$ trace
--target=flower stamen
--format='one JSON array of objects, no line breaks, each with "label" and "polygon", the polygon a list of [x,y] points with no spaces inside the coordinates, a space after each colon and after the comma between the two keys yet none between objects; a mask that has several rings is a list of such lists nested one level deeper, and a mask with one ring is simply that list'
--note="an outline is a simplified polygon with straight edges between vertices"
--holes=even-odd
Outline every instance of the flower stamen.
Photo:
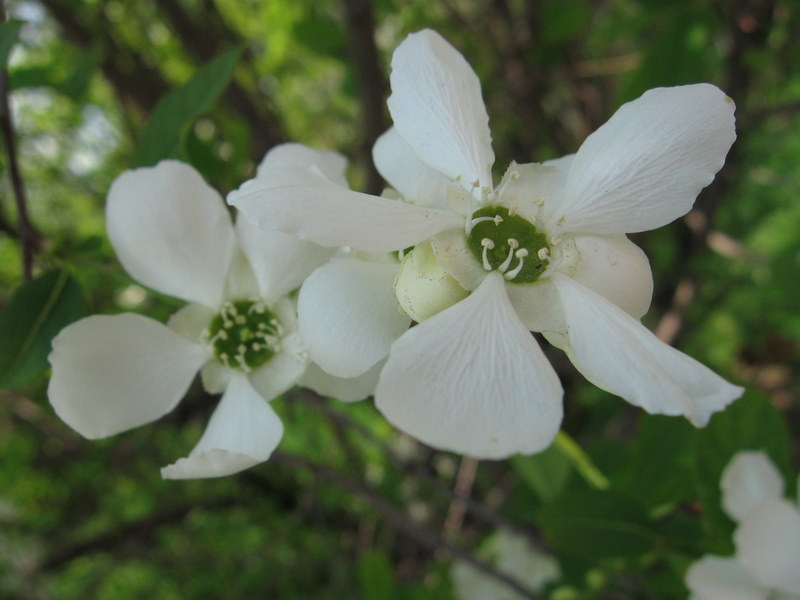
[{"label": "flower stamen", "polygon": [[513,238],[510,238],[506,241],[509,247],[509,251],[504,261],[499,265],[498,269],[502,274],[507,270],[511,262],[514,255],[514,251],[519,248],[519,241]]},{"label": "flower stamen", "polygon": [[515,255],[519,260],[519,264],[513,269],[505,273],[504,276],[507,280],[511,281],[519,274],[522,269],[524,265],[524,260],[528,255],[528,249],[522,248],[516,251]]},{"label": "flower stamen", "polygon": [[488,271],[492,271],[492,267],[489,261],[488,256],[488,250],[493,249],[495,246],[494,242],[488,238],[483,238],[481,241],[481,246],[483,247],[482,254],[482,258],[483,268]]}]

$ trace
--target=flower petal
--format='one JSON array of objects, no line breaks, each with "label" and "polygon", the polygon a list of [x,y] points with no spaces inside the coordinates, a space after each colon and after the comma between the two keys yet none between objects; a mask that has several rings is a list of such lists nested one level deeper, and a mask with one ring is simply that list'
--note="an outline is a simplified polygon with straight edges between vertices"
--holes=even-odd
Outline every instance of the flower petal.
[{"label": "flower petal", "polygon": [[215,308],[221,302],[226,275],[234,251],[235,239],[229,215],[218,193],[209,186],[193,168],[177,161],[167,160],[155,166],[125,172],[115,180],[109,192],[106,209],[108,235],[120,261],[129,274],[141,283],[162,293]]},{"label": "flower petal", "polygon": [[347,159],[339,153],[325,150],[316,150],[302,144],[294,143],[285,143],[273,147],[265,156],[257,170],[257,178],[264,176],[269,171],[275,169],[294,168],[315,169],[332,182],[344,188],[348,188],[348,183],[345,176],[347,165]]},{"label": "flower petal", "polygon": [[710,555],[706,555],[691,565],[686,574],[686,584],[692,594],[692,600],[767,600],[770,590],[759,584],[753,576],[734,558],[726,558]]},{"label": "flower petal", "polygon": [[734,102],[718,89],[708,83],[650,90],[637,99],[622,106],[608,122],[586,139],[573,160],[568,174],[564,203],[560,210],[565,232],[628,233],[649,230],[665,225],[689,211],[701,189],[709,185],[724,163],[725,157],[735,138]]},{"label": "flower petal", "polygon": [[265,400],[271,400],[293,387],[302,376],[308,364],[307,358],[304,354],[301,340],[298,332],[287,334],[281,341],[281,350],[266,363],[248,375],[251,384]]},{"label": "flower petal", "polygon": [[334,259],[318,269],[305,281],[298,298],[298,317],[299,331],[311,359],[327,372],[338,377],[355,377],[363,373],[388,354],[390,344],[409,327],[410,319],[399,310],[393,289],[394,278],[399,265],[364,261],[355,259]]},{"label": "flower petal", "polygon": [[534,339],[516,315],[506,295],[503,276],[493,271],[469,297],[409,330],[392,345],[388,361],[382,372],[375,395],[377,408],[398,428],[432,446],[481,458],[502,458],[517,453],[531,454],[546,448],[555,437],[562,419],[562,389],[558,378]]},{"label": "flower petal", "polygon": [[722,503],[725,510],[734,520],[739,521],[743,519],[764,500],[770,499],[781,498],[784,492],[784,482],[782,476],[764,452],[747,451],[738,453],[724,470],[721,481],[722,497]]},{"label": "flower petal", "polygon": [[491,167],[494,161],[487,115],[481,93],[480,82],[465,58],[437,33],[428,29],[409,35],[393,53],[391,80],[392,93],[387,102],[397,131],[411,146],[418,157],[429,166],[453,179],[461,179],[467,187],[476,184],[483,188],[492,189]]},{"label": "flower petal", "polygon": [[326,262],[333,254],[335,250],[331,248],[325,248],[314,243],[300,240],[294,236],[278,231],[263,229],[240,217],[236,222],[236,229],[241,247],[248,259],[258,283],[260,296],[268,302],[272,302],[298,288],[305,278],[315,269]]},{"label": "flower petal", "polygon": [[648,311],[652,297],[653,281],[649,261],[644,252],[624,235],[580,235],[573,238],[581,258],[577,262],[575,271],[571,276],[578,282],[606,298],[624,310],[634,318],[639,319]]},{"label": "flower petal", "polygon": [[154,421],[172,410],[184,395],[198,370],[209,357],[203,346],[190,342],[160,323],[136,314],[126,313],[112,316],[95,315],[85,318],[65,328],[54,338],[49,360],[53,368],[48,390],[49,399],[59,417],[80,434],[90,439],[103,438]]},{"label": "flower petal", "polygon": [[468,247],[463,228],[448,230],[437,235],[429,240],[436,256],[450,276],[457,281],[460,286],[467,290],[475,290],[483,281],[487,273],[475,258]]},{"label": "flower petal", "polygon": [[742,563],[763,584],[791,594],[800,594],[800,571],[798,567],[800,556],[800,512],[790,501],[780,498],[770,498],[762,502],[746,516],[734,534],[734,540],[738,555]]},{"label": "flower petal", "polygon": [[447,178],[421,161],[406,140],[392,127],[379,137],[373,147],[373,158],[376,168],[388,183],[401,194],[404,200],[423,205],[439,208],[446,208],[446,186]]},{"label": "flower petal", "polygon": [[161,476],[166,479],[189,479],[219,477],[233,474],[267,460],[277,446],[283,434],[283,425],[271,406],[256,391],[245,376],[239,375],[232,378],[202,437],[187,457],[161,469]]},{"label": "flower petal", "polygon": [[565,349],[573,363],[584,376],[600,388],[615,394],[653,414],[684,415],[696,426],[705,426],[713,412],[720,410],[742,394],[743,389],[729,383],[697,361],[662,342],[639,322],[612,303],[586,287],[561,274],[556,274],[552,279],[560,295],[568,330],[569,347]]},{"label": "flower petal", "polygon": [[566,326],[560,301],[557,290],[549,279],[542,279],[530,284],[506,284],[506,291],[510,301],[520,319],[530,331],[541,332],[566,332]]},{"label": "flower petal", "polygon": [[373,395],[384,361],[380,361],[357,378],[339,378],[327,373],[314,363],[310,363],[299,383],[300,386],[308,388],[320,395],[335,398],[343,402],[353,402],[362,400]]},{"label": "flower petal", "polygon": [[167,323],[169,328],[191,342],[196,344],[201,342],[203,330],[208,327],[214,317],[217,314],[215,310],[201,304],[196,304],[192,303],[183,307],[171,315]]},{"label": "flower petal", "polygon": [[228,202],[239,209],[249,219],[264,229],[276,229],[294,234],[324,246],[349,246],[369,252],[390,252],[412,246],[445,229],[463,226],[462,218],[452,213],[408,204],[402,202],[355,192],[341,187],[314,172],[298,169],[281,169],[266,171],[262,177],[248,181],[228,196]]}]

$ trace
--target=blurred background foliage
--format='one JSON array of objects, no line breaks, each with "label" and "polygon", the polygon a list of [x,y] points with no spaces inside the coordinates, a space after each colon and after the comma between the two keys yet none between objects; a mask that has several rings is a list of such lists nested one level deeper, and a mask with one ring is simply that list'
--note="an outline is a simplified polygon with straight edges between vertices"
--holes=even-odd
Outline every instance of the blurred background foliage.
[{"label": "blurred background foliage", "polygon": [[[0,44],[17,39],[8,63],[8,86],[31,228],[20,227],[5,136],[0,166],[0,400],[0,598],[240,598],[405,600],[453,598],[450,566],[459,559],[492,566],[480,543],[499,528],[512,529],[557,558],[563,577],[535,598],[684,598],[683,571],[702,553],[730,554],[733,524],[719,507],[719,473],[740,448],[764,449],[778,463],[793,490],[799,462],[798,375],[800,356],[800,5],[792,0],[231,0],[31,0],[6,3],[10,17],[22,23],[4,27]],[[48,341],[60,327],[84,314],[134,311],[165,319],[176,304],[135,284],[119,266],[104,232],[103,203],[111,181],[125,169],[171,156],[191,162],[223,195],[249,177],[267,149],[287,139],[339,151],[351,158],[351,182],[357,190],[380,191],[382,182],[369,161],[372,142],[389,124],[385,103],[390,54],[407,33],[434,27],[463,52],[481,78],[501,172],[509,161],[540,161],[572,152],[623,103],[652,87],[707,81],[720,85],[737,103],[738,139],[723,170],[685,218],[657,231],[632,236],[652,260],[656,289],[645,323],[660,336],[748,389],[743,398],[698,431],[680,419],[650,416],[583,381],[559,352],[551,355],[566,389],[565,429],[580,446],[558,445],[538,456],[484,463],[430,450],[391,429],[368,401],[350,406],[295,390],[274,402],[287,430],[276,457],[251,471],[221,480],[182,482],[160,480],[158,468],[186,454],[198,438],[214,403],[197,385],[175,413],[158,423],[101,442],[86,442],[56,418],[46,399]],[[33,284],[23,287],[23,247],[32,257]]]}]

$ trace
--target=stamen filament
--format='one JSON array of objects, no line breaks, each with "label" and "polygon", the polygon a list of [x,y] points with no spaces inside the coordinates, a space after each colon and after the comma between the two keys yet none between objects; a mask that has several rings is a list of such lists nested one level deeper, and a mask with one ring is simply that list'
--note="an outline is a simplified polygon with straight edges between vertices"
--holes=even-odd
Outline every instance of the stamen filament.
[{"label": "stamen filament", "polygon": [[501,264],[498,268],[500,272],[505,272],[510,265],[516,249],[519,248],[519,242],[513,238],[508,238],[507,242],[509,246],[509,251],[507,256],[505,260]]},{"label": "stamen filament", "polygon": [[494,242],[488,238],[483,238],[481,241],[481,246],[483,247],[482,254],[482,260],[483,268],[487,271],[494,270],[488,260],[488,250],[494,248],[495,246]]},{"label": "stamen filament", "polygon": [[508,281],[512,280],[519,274],[522,269],[524,265],[524,258],[528,256],[528,252],[526,248],[522,248],[517,251],[515,255],[519,260],[519,264],[512,270],[505,273],[504,276]]}]

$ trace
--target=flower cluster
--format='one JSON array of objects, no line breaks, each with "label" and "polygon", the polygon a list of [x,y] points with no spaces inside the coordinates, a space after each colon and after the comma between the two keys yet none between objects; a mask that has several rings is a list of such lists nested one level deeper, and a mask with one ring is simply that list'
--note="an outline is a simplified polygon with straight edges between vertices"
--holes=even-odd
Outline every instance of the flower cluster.
[{"label": "flower cluster", "polygon": [[686,582],[694,600],[727,600],[731,599],[752,600],[800,600],[800,505],[784,498],[784,480],[769,458],[762,452],[747,451],[736,454],[723,473],[721,483],[723,509],[738,524],[734,535],[735,555],[730,557],[706,555],[692,565],[686,573]]},{"label": "flower cluster", "polygon": [[392,63],[390,109],[394,124],[375,144],[373,160],[391,187],[380,198],[350,190],[344,177],[345,162],[340,156],[288,143],[269,152],[254,178],[227,197],[240,214],[234,226],[219,196],[190,167],[173,161],[123,174],[108,193],[108,234],[125,269],[144,286],[190,302],[165,325],[137,315],[93,316],[68,327],[53,342],[50,400],[62,419],[87,438],[108,436],[154,420],[173,409],[199,370],[206,391],[223,395],[204,435],[188,456],[161,471],[166,478],[228,475],[268,458],[281,437],[282,424],[267,402],[297,383],[349,401],[373,394],[378,408],[394,426],[434,447],[487,459],[540,451],[550,444],[561,426],[563,389],[532,332],[538,332],[564,352],[589,381],[654,414],[683,415],[699,427],[743,392],[693,359],[661,342],[639,322],[651,304],[652,278],[647,257],[625,235],[662,226],[685,214],[722,165],[735,136],[733,102],[711,84],[655,89],[623,106],[572,155],[542,163],[511,164],[497,185],[492,175],[494,156],[479,80],[462,55],[432,30],[411,34],[396,50]]}]

